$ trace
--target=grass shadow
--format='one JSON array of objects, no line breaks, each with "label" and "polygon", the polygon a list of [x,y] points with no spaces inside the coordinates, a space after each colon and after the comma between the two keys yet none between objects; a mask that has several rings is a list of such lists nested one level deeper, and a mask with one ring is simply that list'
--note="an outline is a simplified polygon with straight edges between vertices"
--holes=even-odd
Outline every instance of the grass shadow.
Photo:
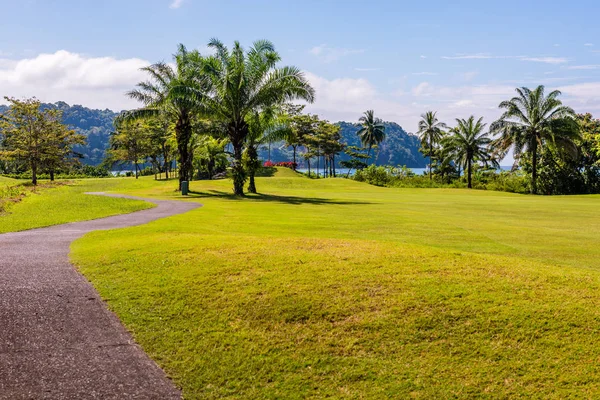
[{"label": "grass shadow", "polygon": [[369,202],[337,200],[321,198],[307,197],[287,196],[264,194],[249,194],[245,196],[237,196],[231,193],[214,190],[207,191],[189,191],[189,197],[196,198],[217,198],[235,201],[241,201],[245,200],[265,202],[275,202],[296,205],[308,204],[319,205],[325,205],[329,204],[336,205],[362,205],[373,204]]}]

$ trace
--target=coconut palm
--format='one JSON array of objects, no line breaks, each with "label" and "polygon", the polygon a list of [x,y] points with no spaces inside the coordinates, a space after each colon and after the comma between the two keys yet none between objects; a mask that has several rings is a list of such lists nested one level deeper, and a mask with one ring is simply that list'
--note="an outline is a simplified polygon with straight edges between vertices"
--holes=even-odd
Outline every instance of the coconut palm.
[{"label": "coconut palm", "polygon": [[[238,41],[230,51],[223,43],[216,39],[212,39],[207,46],[215,50],[216,54],[204,60],[203,65],[210,82],[210,96],[203,100],[209,113],[215,118],[226,124],[228,137],[233,147],[233,169],[234,191],[235,195],[243,195],[243,187],[246,177],[242,162],[243,147],[249,132],[248,115],[285,102],[300,99],[310,102],[314,102],[314,90],[300,70],[294,66],[276,67],[281,58],[271,42],[265,40],[257,41],[246,53]],[[201,91],[198,98],[202,98]]]},{"label": "coconut palm", "polygon": [[[149,80],[139,83],[136,89],[128,92],[128,96],[143,103],[144,107],[124,114],[120,119],[124,120],[152,118],[161,116],[175,123],[175,133],[178,151],[179,177],[180,187],[182,181],[189,181],[192,168],[192,156],[189,145],[193,132],[193,119],[202,108],[200,93],[205,93],[207,87],[206,82],[203,78],[200,61],[201,57],[198,51],[187,51],[184,45],[179,45],[178,51],[174,56],[174,66],[160,62],[141,69],[149,75]],[[182,88],[195,91],[195,96],[182,95]]]},{"label": "coconut palm", "polygon": [[573,141],[578,135],[577,129],[565,129],[565,127],[574,127],[576,124],[564,124],[565,120],[573,119],[576,115],[570,107],[564,106],[558,98],[561,92],[557,90],[550,93],[545,97],[545,87],[540,85],[533,91],[524,87],[516,89],[518,95],[510,100],[501,102],[499,107],[505,111],[498,121],[492,123],[490,131],[500,136],[493,143],[499,155],[504,156],[512,147],[515,158],[519,158],[524,153],[528,153],[531,157],[532,166],[531,187],[531,194],[537,194],[537,177],[538,157],[541,151],[547,146],[554,146],[572,153],[576,153],[577,149]]},{"label": "coconut palm", "polygon": [[246,139],[246,153],[245,166],[248,173],[249,180],[248,191],[251,193],[257,193],[255,178],[256,172],[260,167],[260,163],[258,159],[258,147],[263,144],[281,140],[289,135],[290,128],[285,122],[278,110],[273,107],[269,107],[260,112],[254,111],[247,116],[248,132]]},{"label": "coconut palm", "polygon": [[483,123],[483,118],[479,118],[476,122],[474,115],[466,119],[456,119],[457,126],[451,130],[449,135],[442,139],[443,147],[451,153],[454,161],[462,167],[467,173],[468,188],[472,188],[472,164],[479,161],[497,166],[497,162],[491,157],[490,148],[491,139],[489,133],[483,131],[487,125]]},{"label": "coconut palm", "polygon": [[385,127],[381,119],[374,117],[374,110],[367,110],[359,120],[362,126],[357,133],[363,146],[368,148],[369,157],[372,147],[378,145],[385,140],[386,135],[385,132]]},{"label": "coconut palm", "polygon": [[419,130],[417,132],[421,140],[422,146],[428,149],[429,165],[429,173],[430,181],[432,178],[432,160],[434,152],[434,146],[439,143],[444,134],[443,130],[447,128],[446,124],[438,120],[437,116],[437,112],[429,111],[421,115],[421,120],[418,126]]}]

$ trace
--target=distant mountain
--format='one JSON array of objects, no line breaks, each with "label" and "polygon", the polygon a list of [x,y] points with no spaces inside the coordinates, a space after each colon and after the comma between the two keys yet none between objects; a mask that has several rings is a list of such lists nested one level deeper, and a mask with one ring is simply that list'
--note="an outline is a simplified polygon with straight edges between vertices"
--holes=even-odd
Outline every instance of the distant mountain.
[{"label": "distant mountain", "polygon": [[[42,107],[57,108],[63,111],[63,122],[78,132],[86,136],[87,144],[76,149],[84,155],[83,163],[93,165],[101,164],[109,144],[109,136],[114,128],[113,123],[119,113],[107,109],[103,110],[86,108],[80,105],[70,105],[62,101],[53,104],[45,103]],[[377,165],[403,165],[414,168],[423,168],[428,164],[419,151],[420,145],[419,139],[415,135],[408,133],[399,125],[393,122],[385,122],[386,132],[386,140],[381,144],[377,154]],[[357,134],[361,125],[347,122],[337,122],[341,128],[342,142],[348,145],[361,146]],[[280,143],[271,145],[270,159],[275,162],[291,160],[292,156],[292,151]],[[260,149],[259,157],[263,159],[269,159],[268,147],[266,146]],[[348,158],[344,153],[335,160],[339,162]],[[0,105],[0,113],[7,111],[7,106]],[[298,156],[298,161],[302,165],[303,159]]]},{"label": "distant mountain", "polygon": [[[427,166],[427,161],[419,151],[420,145],[420,141],[417,136],[406,132],[401,126],[393,122],[384,122],[386,134],[386,138],[376,153],[377,157],[376,161],[378,165],[391,165],[400,166],[404,165],[410,168],[423,168]],[[361,146],[357,133],[360,129],[360,125],[355,123],[343,122],[338,122],[337,125],[341,127],[342,142],[347,145],[356,146]],[[270,154],[270,158],[273,162],[288,161],[292,159],[292,153],[291,149],[284,147],[282,143],[271,145]],[[259,150],[259,155],[261,159],[269,159],[268,145]],[[349,159],[348,155],[342,154],[336,158],[336,162]],[[303,158],[299,156],[297,158],[300,167],[305,167]]]},{"label": "distant mountain", "polygon": [[[377,154],[376,164],[383,165],[406,166],[410,168],[422,168],[426,166],[427,161],[419,151],[420,147],[420,139],[415,135],[407,133],[401,126],[393,122],[384,122],[386,137],[379,147]],[[341,128],[342,141],[348,145],[357,146],[361,145],[357,133],[360,129],[360,125],[355,123],[341,122],[337,123]],[[345,155],[340,159],[348,159]]]}]

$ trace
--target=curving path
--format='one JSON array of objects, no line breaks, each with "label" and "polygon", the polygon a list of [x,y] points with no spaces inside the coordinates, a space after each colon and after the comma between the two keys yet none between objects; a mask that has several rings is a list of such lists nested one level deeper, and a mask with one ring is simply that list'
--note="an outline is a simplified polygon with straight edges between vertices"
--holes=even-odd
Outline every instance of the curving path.
[{"label": "curving path", "polygon": [[[108,310],[91,284],[73,268],[68,259],[69,248],[72,241],[91,231],[130,227],[192,210],[201,206],[199,203],[142,199],[154,203],[157,207],[124,215],[0,235],[0,399],[179,399],[181,395],[164,373],[136,344],[115,315]],[[141,199],[132,196],[109,195],[115,197]]]}]

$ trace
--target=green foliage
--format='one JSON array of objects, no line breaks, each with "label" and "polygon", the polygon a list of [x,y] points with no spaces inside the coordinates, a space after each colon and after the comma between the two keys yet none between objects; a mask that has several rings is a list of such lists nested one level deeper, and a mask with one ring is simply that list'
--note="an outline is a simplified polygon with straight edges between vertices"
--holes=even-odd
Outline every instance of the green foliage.
[{"label": "green foliage", "polygon": [[302,99],[312,103],[314,97],[314,90],[298,67],[276,67],[281,58],[271,42],[264,40],[256,41],[248,51],[244,50],[238,41],[230,51],[220,40],[214,39],[209,42],[209,47],[215,50],[216,54],[203,60],[203,72],[207,78],[209,89],[208,95],[202,99],[207,114],[227,127],[226,131],[233,150],[233,165],[232,170],[235,195],[244,195],[243,187],[247,177],[242,161],[243,147],[249,132],[247,117],[251,113],[277,106],[295,99]]},{"label": "green foliage", "polygon": [[10,108],[0,117],[0,137],[2,141],[0,149],[0,156],[6,161],[12,161],[23,164],[31,170],[33,185],[37,184],[37,174],[43,170],[49,172],[52,180],[56,171],[74,163],[74,154],[73,146],[84,143],[84,137],[69,129],[61,122],[62,114],[58,109],[42,109],[40,101],[33,99],[21,100],[5,97],[10,104]]},{"label": "green foliage", "polygon": [[573,123],[575,112],[569,107],[564,106],[558,98],[560,91],[553,91],[546,96],[544,86],[538,86],[534,91],[524,87],[516,89],[518,95],[510,100],[501,102],[499,107],[505,111],[498,121],[494,122],[491,126],[491,131],[501,136],[492,144],[502,159],[511,147],[516,159],[520,158],[525,152],[530,157],[531,175],[531,193],[538,194],[538,156],[546,150],[546,155],[553,151],[568,152],[572,157],[576,157],[577,149],[574,142],[578,137],[579,131],[577,124]]},{"label": "green foliage", "polygon": [[490,146],[491,140],[488,133],[484,131],[486,124],[483,123],[483,118],[479,118],[476,122],[474,115],[468,119],[457,119],[457,127],[451,130],[448,136],[446,136],[441,140],[446,158],[450,159],[460,166],[466,171],[467,175],[468,188],[472,188],[472,169],[474,163],[481,162],[486,164],[490,163],[497,168],[500,165],[492,158]]},{"label": "green foliage", "polygon": [[359,120],[361,125],[361,127],[357,134],[360,139],[362,146],[368,148],[369,153],[374,146],[377,146],[384,141],[386,136],[385,131],[385,126],[380,118],[375,118],[373,110],[367,110]]},{"label": "green foliage", "polygon": [[430,180],[432,179],[433,159],[435,147],[439,144],[444,135],[444,131],[442,131],[448,127],[444,123],[439,121],[437,117],[437,112],[429,111],[421,115],[421,119],[419,122],[419,129],[417,133],[420,137],[422,149],[426,149],[426,151],[420,150],[429,157],[429,174]]}]

